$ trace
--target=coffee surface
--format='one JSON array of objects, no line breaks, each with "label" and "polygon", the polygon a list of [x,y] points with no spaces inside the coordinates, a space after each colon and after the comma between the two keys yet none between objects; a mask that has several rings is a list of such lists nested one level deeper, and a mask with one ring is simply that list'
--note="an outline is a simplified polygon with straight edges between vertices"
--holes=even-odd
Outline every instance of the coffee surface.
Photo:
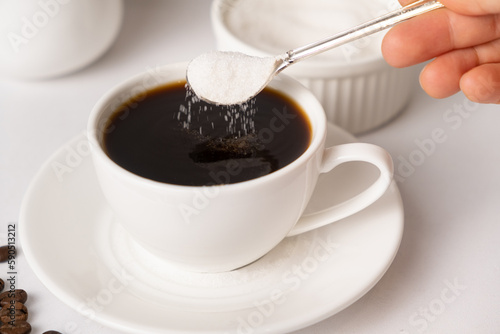
[{"label": "coffee surface", "polygon": [[107,123],[104,133],[104,148],[109,157],[124,169],[143,177],[153,180],[171,184],[195,186],[238,183],[269,174],[287,165],[298,158],[308,147],[311,137],[311,128],[306,115],[295,102],[275,90],[267,88],[247,104],[240,106],[215,106],[191,97],[184,81],[159,87],[131,99],[118,108]]}]

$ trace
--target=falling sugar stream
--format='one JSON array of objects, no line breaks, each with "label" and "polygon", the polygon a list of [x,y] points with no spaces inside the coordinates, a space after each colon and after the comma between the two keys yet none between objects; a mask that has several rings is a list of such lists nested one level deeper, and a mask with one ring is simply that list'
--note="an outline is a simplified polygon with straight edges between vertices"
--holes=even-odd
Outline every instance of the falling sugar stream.
[{"label": "falling sugar stream", "polygon": [[[219,118],[217,124],[223,119],[226,126],[225,132],[227,136],[231,136],[237,138],[249,135],[255,133],[255,128],[254,117],[257,111],[255,98],[240,104],[223,106],[218,104],[218,106],[204,103],[192,90],[186,83],[186,93],[185,104],[179,106],[179,110],[175,115],[176,119],[181,122],[184,129],[188,130],[197,131],[203,136],[213,131],[214,127],[215,117]],[[213,113],[215,107],[218,113]]]}]

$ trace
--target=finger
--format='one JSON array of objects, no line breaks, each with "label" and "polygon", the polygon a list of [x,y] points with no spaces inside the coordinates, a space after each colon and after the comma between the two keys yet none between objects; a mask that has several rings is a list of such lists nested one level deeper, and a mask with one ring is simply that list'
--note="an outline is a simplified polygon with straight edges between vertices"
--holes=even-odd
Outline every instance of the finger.
[{"label": "finger", "polygon": [[443,5],[453,11],[466,15],[484,15],[500,13],[500,1],[496,0],[439,0]]},{"label": "finger", "polygon": [[399,0],[399,3],[403,6],[405,6],[414,2],[416,1],[414,0]]},{"label": "finger", "polygon": [[437,98],[443,98],[454,94],[461,89],[460,83],[462,76],[474,68],[483,64],[492,63],[500,63],[500,39],[495,41],[471,48],[455,50],[438,57],[426,66],[423,70],[420,76],[420,83],[423,89],[431,96]]},{"label": "finger", "polygon": [[474,102],[500,104],[500,63],[489,63],[474,68],[465,74],[463,76],[460,82],[460,86],[467,98]]},{"label": "finger", "polygon": [[466,16],[454,13],[446,9],[438,10],[412,19],[396,26],[389,31],[384,38],[382,45],[382,52],[387,62],[391,65],[397,67],[404,67],[423,62],[455,49],[464,48],[489,42],[500,37],[500,16],[489,15],[480,17]]},{"label": "finger", "polygon": [[[466,15],[484,15],[500,13],[500,1],[496,0],[440,0],[441,3],[446,7],[455,12]],[[415,0],[399,0],[400,4],[404,6],[409,4],[415,2]]]},{"label": "finger", "polygon": [[452,95],[460,91],[460,80],[463,74],[469,71],[477,65],[477,57],[473,49],[464,49],[445,54],[437,58],[427,65],[422,71],[420,75],[420,84],[427,94],[435,98],[444,98]]}]

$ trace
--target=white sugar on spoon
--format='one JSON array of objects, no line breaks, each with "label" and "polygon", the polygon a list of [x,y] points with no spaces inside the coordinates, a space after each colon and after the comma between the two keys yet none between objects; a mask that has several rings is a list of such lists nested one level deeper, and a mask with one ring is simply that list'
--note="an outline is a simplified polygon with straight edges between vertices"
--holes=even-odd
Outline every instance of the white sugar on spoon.
[{"label": "white sugar on spoon", "polygon": [[262,90],[272,78],[277,66],[283,61],[273,57],[253,57],[237,52],[218,52],[215,51],[203,54],[194,59],[189,63],[187,71],[187,79],[189,84],[198,97],[206,101],[213,103],[226,105],[239,104],[246,101]]},{"label": "white sugar on spoon", "polygon": [[212,52],[206,53],[194,59],[189,63],[186,76],[189,84],[198,97],[208,102],[227,105],[243,103],[258,94],[273,78],[277,74],[290,65],[299,61],[372,34],[386,29],[411,18],[436,9],[444,7],[438,0],[419,0],[411,4],[355,27],[337,34],[324,40],[291,50],[282,55],[274,57],[255,57],[236,52]]}]

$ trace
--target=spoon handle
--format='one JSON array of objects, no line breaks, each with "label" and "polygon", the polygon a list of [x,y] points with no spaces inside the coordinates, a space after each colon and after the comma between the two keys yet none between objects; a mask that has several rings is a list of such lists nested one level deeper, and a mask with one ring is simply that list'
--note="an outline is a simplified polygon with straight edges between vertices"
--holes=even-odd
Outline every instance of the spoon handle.
[{"label": "spoon handle", "polygon": [[399,9],[391,12],[350,29],[339,33],[329,38],[305,46],[290,50],[283,56],[284,60],[284,64],[279,70],[283,69],[292,63],[297,62],[339,46],[359,39],[391,27],[399,23],[424,13],[440,8],[445,7],[439,1],[433,0],[420,0]]}]

